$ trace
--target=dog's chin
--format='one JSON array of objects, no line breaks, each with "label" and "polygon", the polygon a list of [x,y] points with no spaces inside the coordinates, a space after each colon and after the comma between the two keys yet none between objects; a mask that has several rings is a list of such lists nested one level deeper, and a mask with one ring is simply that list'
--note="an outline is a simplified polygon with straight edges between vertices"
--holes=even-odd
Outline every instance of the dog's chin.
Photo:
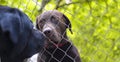
[{"label": "dog's chin", "polygon": [[51,36],[46,36],[48,41],[50,42],[59,43],[60,42],[62,38],[58,35],[49,35]]},{"label": "dog's chin", "polygon": [[62,40],[59,40],[55,38],[48,38],[47,41],[49,43],[55,43],[56,44],[60,42]]},{"label": "dog's chin", "polygon": [[62,40],[60,39],[59,39],[53,36],[49,37],[48,36],[45,42],[45,45],[49,46],[57,44]]}]

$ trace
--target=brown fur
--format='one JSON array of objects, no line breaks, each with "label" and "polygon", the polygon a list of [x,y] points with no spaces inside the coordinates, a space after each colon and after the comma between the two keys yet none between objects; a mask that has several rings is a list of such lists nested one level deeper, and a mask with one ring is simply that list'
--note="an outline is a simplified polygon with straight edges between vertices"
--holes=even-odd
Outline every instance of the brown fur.
[{"label": "brown fur", "polygon": [[66,32],[67,27],[70,31],[72,34],[71,25],[71,24],[68,18],[63,14],[56,10],[49,10],[51,11],[47,11],[43,13],[39,16],[38,15],[36,23],[37,25],[36,24],[37,29],[38,29],[44,33],[48,39],[46,39],[45,45],[46,43],[45,49],[42,50],[39,54],[38,58],[38,62],[45,62],[43,61],[48,62],[81,62],[78,51],[77,50],[75,46],[73,46],[73,45],[69,40],[67,37]]}]

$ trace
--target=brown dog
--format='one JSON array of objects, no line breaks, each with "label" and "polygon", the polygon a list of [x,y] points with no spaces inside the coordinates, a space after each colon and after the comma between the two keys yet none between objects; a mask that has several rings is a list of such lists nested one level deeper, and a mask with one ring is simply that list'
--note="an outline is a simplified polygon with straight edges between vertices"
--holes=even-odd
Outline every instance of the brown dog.
[{"label": "brown dog", "polygon": [[40,52],[38,58],[38,62],[81,62],[78,51],[77,50],[75,46],[73,46],[73,44],[69,41],[67,36],[66,33],[66,29],[68,28],[72,34],[71,25],[71,24],[69,20],[65,15],[61,13],[56,10],[50,10],[52,11],[47,11],[43,13],[39,16],[38,15],[36,24],[37,29],[38,29],[44,33],[48,39],[47,39],[45,43],[46,45],[44,49]]}]

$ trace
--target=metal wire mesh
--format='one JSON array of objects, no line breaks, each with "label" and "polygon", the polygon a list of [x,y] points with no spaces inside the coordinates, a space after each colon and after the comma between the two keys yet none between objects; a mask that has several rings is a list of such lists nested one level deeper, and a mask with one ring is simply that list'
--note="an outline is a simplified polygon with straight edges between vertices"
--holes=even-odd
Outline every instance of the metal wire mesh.
[{"label": "metal wire mesh", "polygon": [[[50,10],[57,9],[66,15],[67,15],[70,20],[72,24],[73,35],[68,31],[67,30],[67,34],[71,41],[72,40],[71,44],[68,48],[72,45],[72,43],[77,47],[78,51],[80,54],[81,60],[84,62],[120,62],[120,42],[120,21],[119,23],[120,15],[120,1],[116,0],[72,0],[72,2],[70,3],[65,3],[65,1],[64,0],[60,0],[63,2],[59,3],[54,3],[58,1],[56,0],[49,0],[51,1],[46,0],[44,0],[48,2],[44,3],[47,5],[43,8],[40,8],[43,6],[41,5],[43,0],[8,0],[0,0],[0,4],[18,8],[22,11],[26,13],[31,19],[34,23],[35,22],[37,15],[38,15],[45,11]],[[51,57],[49,60],[53,59],[57,61],[55,62],[60,62],[62,61],[62,57],[61,60],[56,59],[53,55],[56,50],[58,50],[64,53],[64,55],[63,57],[67,56],[72,59],[73,60],[76,58],[71,58],[72,57],[66,54],[67,50],[65,51],[64,51],[57,47],[52,53],[49,52],[44,49],[43,50],[41,54],[45,52],[46,51],[49,55],[50,53]],[[26,62],[35,62],[36,59],[31,59],[31,58]],[[56,4],[60,3],[59,4],[59,5]],[[44,59],[43,62],[45,62]],[[52,43],[54,44],[53,41]],[[69,40],[68,38],[67,40]]]}]

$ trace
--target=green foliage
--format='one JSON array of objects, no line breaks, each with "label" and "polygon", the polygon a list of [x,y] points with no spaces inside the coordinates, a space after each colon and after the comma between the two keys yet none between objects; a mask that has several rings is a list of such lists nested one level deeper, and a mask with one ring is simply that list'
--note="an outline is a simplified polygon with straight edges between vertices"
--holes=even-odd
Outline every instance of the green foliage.
[{"label": "green foliage", "polygon": [[[67,15],[70,20],[72,24],[73,35],[69,31],[67,32],[69,37],[73,42],[76,47],[77,47],[81,57],[82,61],[83,62],[120,62],[120,20],[119,22],[120,16],[120,1],[118,0],[73,0],[73,2],[78,2],[76,3],[70,4],[59,7],[58,10]],[[36,18],[36,16],[40,14],[38,11],[40,7],[41,0],[40,1],[34,0],[0,0],[0,4],[9,6],[18,8],[22,11],[24,11],[34,22]],[[55,5],[55,0],[53,0],[48,3],[43,11],[50,10],[54,9],[56,4]],[[63,0],[60,5],[65,4],[65,3]]]}]

